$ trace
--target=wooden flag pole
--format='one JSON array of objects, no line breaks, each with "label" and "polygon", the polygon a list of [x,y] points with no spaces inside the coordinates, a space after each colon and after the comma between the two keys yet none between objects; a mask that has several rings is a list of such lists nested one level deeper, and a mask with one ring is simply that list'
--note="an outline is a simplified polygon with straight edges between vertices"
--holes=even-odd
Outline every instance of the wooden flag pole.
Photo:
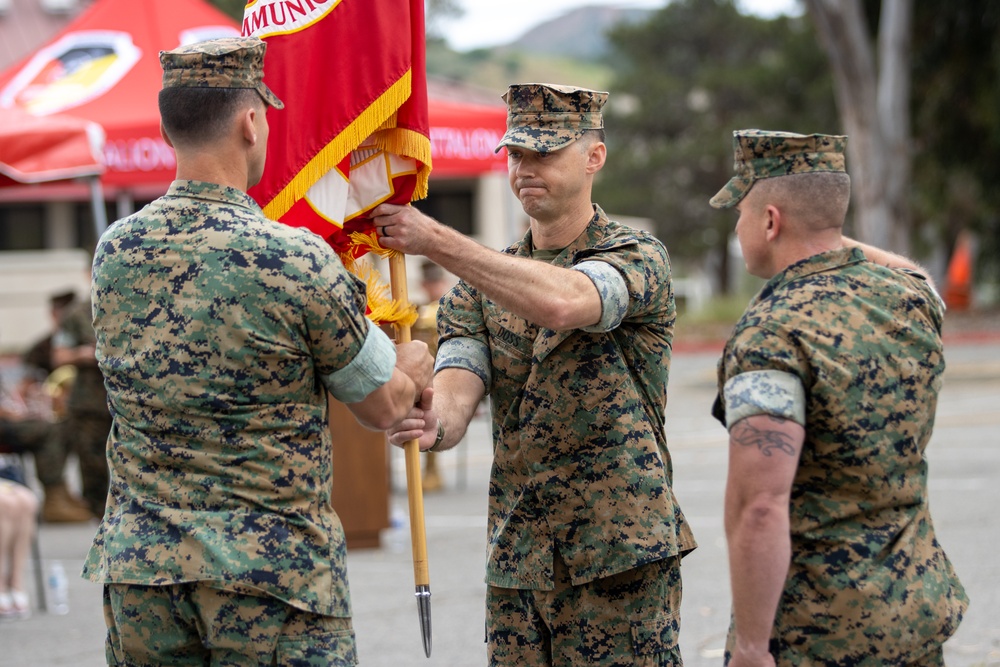
[{"label": "wooden flag pole", "polygon": [[[422,637],[426,656],[430,658],[431,648],[430,597],[429,572],[427,552],[419,446],[417,440],[409,440],[404,446],[414,577]],[[405,259],[405,255],[399,251],[389,256],[391,293],[394,301],[401,304],[409,304]],[[410,325],[396,324],[397,343],[406,343],[411,341]]]}]

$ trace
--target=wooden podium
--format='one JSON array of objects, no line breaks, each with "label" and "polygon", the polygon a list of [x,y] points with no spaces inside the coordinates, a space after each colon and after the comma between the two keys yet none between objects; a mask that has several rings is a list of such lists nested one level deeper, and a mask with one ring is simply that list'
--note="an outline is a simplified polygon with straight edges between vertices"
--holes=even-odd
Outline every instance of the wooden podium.
[{"label": "wooden podium", "polygon": [[329,414],[333,446],[332,463],[333,467],[332,504],[341,519],[345,531],[347,548],[378,548],[380,544],[380,532],[390,526],[389,509],[390,486],[387,444],[384,433],[366,429],[360,425],[344,404],[331,397]]}]

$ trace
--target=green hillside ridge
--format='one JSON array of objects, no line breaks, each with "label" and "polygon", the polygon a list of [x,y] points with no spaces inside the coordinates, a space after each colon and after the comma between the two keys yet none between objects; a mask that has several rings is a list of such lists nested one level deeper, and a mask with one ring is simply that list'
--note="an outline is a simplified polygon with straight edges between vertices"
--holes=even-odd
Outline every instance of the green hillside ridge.
[{"label": "green hillside ridge", "polygon": [[509,44],[463,52],[454,51],[441,39],[429,39],[427,46],[427,70],[429,75],[502,92],[510,83],[531,81],[566,83],[606,91],[612,79],[613,70],[605,60],[609,45],[604,34],[620,22],[644,21],[651,14],[650,10],[626,9],[604,6],[590,6],[573,10],[537,26]]}]

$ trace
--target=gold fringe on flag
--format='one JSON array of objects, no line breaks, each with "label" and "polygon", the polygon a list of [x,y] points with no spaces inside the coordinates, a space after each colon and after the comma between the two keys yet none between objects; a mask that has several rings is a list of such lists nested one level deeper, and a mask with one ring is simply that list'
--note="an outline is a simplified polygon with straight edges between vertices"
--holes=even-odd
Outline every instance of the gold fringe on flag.
[{"label": "gold fringe on flag", "polygon": [[[408,327],[412,326],[419,317],[415,305],[400,302],[391,298],[391,289],[374,266],[369,263],[356,261],[349,254],[341,257],[346,269],[366,283],[369,313],[367,315],[369,319],[378,324],[388,323]],[[364,238],[365,243],[372,243],[371,250],[383,258],[398,252],[380,246],[374,233],[369,234],[353,233],[352,238],[356,235]]]},{"label": "gold fringe on flag", "polygon": [[374,230],[370,232],[352,232],[349,237],[352,243],[352,247],[363,247],[376,254],[383,259],[387,259],[395,255],[398,251],[386,248],[380,245],[377,234]]},{"label": "gold fringe on flag", "polygon": [[[410,95],[412,74],[408,69],[405,74],[393,84],[338,135],[314,156],[286,187],[262,208],[266,216],[273,220],[279,220],[324,175],[339,165],[341,161],[384,123],[386,119],[391,117]],[[426,178],[423,188],[426,194]],[[418,178],[418,190],[420,186]]]},{"label": "gold fringe on flag", "polygon": [[429,177],[432,169],[431,147],[429,137],[418,132],[404,128],[390,127],[386,129],[385,125],[395,125],[395,114],[375,134],[375,145],[386,152],[415,159],[420,161],[412,201],[427,198]]}]

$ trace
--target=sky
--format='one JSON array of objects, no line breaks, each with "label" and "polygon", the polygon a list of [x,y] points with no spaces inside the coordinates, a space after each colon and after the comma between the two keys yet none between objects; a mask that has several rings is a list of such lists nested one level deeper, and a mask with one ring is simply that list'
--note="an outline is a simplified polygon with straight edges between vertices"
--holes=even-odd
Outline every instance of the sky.
[{"label": "sky", "polygon": [[[441,21],[440,27],[444,37],[453,49],[461,51],[507,43],[517,38],[540,23],[576,8],[591,5],[606,5],[658,9],[667,4],[665,0],[457,0],[464,10],[464,16],[457,20]],[[767,17],[785,13],[800,14],[801,10],[797,0],[738,0],[737,4],[745,11]]]}]

